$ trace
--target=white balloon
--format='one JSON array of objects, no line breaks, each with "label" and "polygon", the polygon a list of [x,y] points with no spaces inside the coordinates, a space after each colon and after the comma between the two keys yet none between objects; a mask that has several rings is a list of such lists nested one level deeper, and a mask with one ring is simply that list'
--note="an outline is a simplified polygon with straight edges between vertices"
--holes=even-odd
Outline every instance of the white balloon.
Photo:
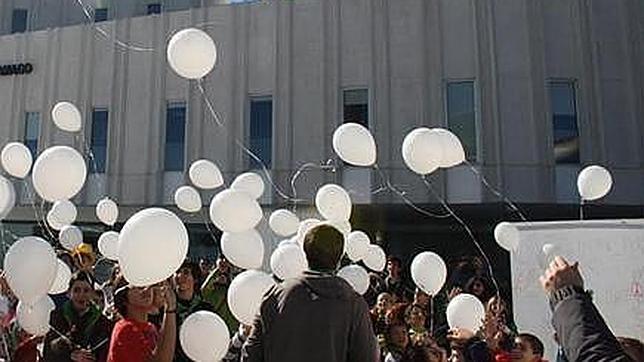
[{"label": "white balloon", "polygon": [[404,140],[402,146],[402,156],[405,163],[412,171],[421,175],[430,174],[438,168],[443,157],[443,151],[442,144],[439,134],[427,128],[416,128],[407,135]]},{"label": "white balloon", "polygon": [[54,280],[58,268],[56,255],[51,245],[41,238],[33,236],[21,238],[10,247],[4,259],[4,267],[6,278],[10,288],[19,299],[26,303],[34,303],[39,298],[47,294]]},{"label": "white balloon", "polygon": [[344,221],[348,221],[351,215],[352,204],[348,193],[341,186],[334,184],[326,184],[318,189],[315,200],[315,204],[318,211],[324,218],[330,221],[335,221],[339,222]]},{"label": "white balloon", "polygon": [[270,261],[271,269],[276,276],[281,279],[284,280],[295,278],[301,276],[303,272],[308,269],[308,265],[306,255],[300,245],[283,245],[274,250],[271,256]]},{"label": "white balloon", "polygon": [[188,28],[180,31],[173,35],[168,44],[167,51],[167,55],[168,63],[175,72],[182,77],[189,79],[198,79],[207,75],[215,67],[217,56],[217,51],[216,46],[212,38],[202,30],[194,28]]},{"label": "white balloon", "polygon": [[371,243],[370,239],[368,235],[362,231],[354,231],[349,234],[347,240],[345,248],[348,258],[354,262],[359,261],[366,257]]},{"label": "white balloon", "polygon": [[16,195],[15,190],[13,184],[9,180],[2,176],[0,176],[0,220],[3,220],[11,211],[15,205],[16,199]]},{"label": "white balloon", "polygon": [[223,185],[223,177],[218,167],[211,161],[204,159],[200,159],[192,163],[189,169],[189,178],[194,185],[202,189],[213,189]]},{"label": "white balloon", "polygon": [[432,252],[422,252],[415,256],[411,265],[411,273],[414,283],[424,292],[431,296],[435,296],[441,289],[446,281],[447,273],[447,268],[445,263],[441,257],[437,254]]},{"label": "white balloon", "polygon": [[236,266],[243,269],[259,269],[262,265],[264,254],[264,244],[261,236],[256,230],[253,229],[238,233],[232,233],[224,232],[221,238],[221,249],[226,259]]},{"label": "white balloon", "polygon": [[118,260],[124,276],[129,283],[135,286],[147,286],[163,281],[175,273],[184,261],[187,255],[189,243],[188,232],[182,221],[173,213],[165,209],[157,208],[148,208],[136,213],[126,222],[119,235],[118,246]]},{"label": "white balloon", "polygon": [[202,202],[201,197],[198,191],[194,188],[190,186],[181,186],[175,191],[174,198],[175,203],[178,208],[186,212],[192,213],[200,211],[202,207]]},{"label": "white balloon", "polygon": [[299,218],[295,214],[288,210],[284,209],[274,210],[269,219],[269,225],[272,230],[277,234],[281,236],[287,237],[295,234],[298,230],[300,222]]},{"label": "white balloon", "polygon": [[265,186],[264,182],[260,175],[252,172],[249,172],[238,175],[232,183],[230,189],[246,193],[254,199],[260,198],[264,192]]},{"label": "white balloon", "polygon": [[599,199],[605,196],[611,190],[613,181],[610,172],[604,167],[597,165],[593,165],[585,168],[578,174],[577,185],[578,191],[582,199],[585,200],[590,201]]},{"label": "white balloon", "polygon": [[55,309],[55,304],[49,296],[45,295],[36,300],[32,304],[26,303],[22,300],[18,303],[16,312],[18,324],[26,332],[35,336],[44,336],[49,331],[50,327],[49,325],[51,312]]},{"label": "white balloon", "polygon": [[67,250],[72,251],[83,242],[83,235],[81,230],[77,226],[71,225],[67,225],[62,228],[59,233],[59,240],[62,246]]},{"label": "white balloon", "polygon": [[227,232],[243,232],[254,228],[260,221],[263,215],[262,210],[258,202],[245,193],[234,190],[226,190],[217,194],[212,200],[210,206],[210,217],[214,224],[221,230]]},{"label": "white balloon", "polygon": [[515,226],[508,222],[501,222],[495,227],[494,232],[494,236],[498,244],[505,249],[510,252],[518,250],[519,244],[519,231]]},{"label": "white balloon", "polygon": [[374,244],[370,244],[368,248],[367,254],[363,259],[364,264],[371,270],[379,272],[385,269],[386,263],[386,255],[380,246]]},{"label": "white balloon", "polygon": [[376,144],[372,134],[367,128],[360,124],[356,123],[344,123],[335,130],[333,136],[333,147],[336,154],[345,162],[357,166],[372,166],[376,161]]},{"label": "white balloon", "polygon": [[295,236],[293,238],[281,240],[278,244],[278,248],[283,246],[292,245],[297,246],[301,248],[302,247]]},{"label": "white balloon", "polygon": [[351,231],[352,227],[349,221],[345,220],[346,221],[328,221],[324,223],[332,226],[345,235],[345,239]]},{"label": "white balloon", "polygon": [[46,218],[46,220],[49,226],[53,229],[59,231],[64,227],[68,225],[60,223],[51,211],[51,210],[47,213]]},{"label": "white balloon", "polygon": [[109,226],[113,226],[116,222],[118,218],[119,212],[118,205],[111,199],[106,197],[101,200],[97,203],[96,210],[96,215],[99,220],[103,223]]},{"label": "white balloon", "polygon": [[440,167],[447,168],[455,166],[465,161],[465,153],[461,141],[455,134],[448,130],[440,128],[434,128],[432,131],[439,135],[442,146],[442,159],[440,163]]},{"label": "white balloon", "polygon": [[314,218],[310,218],[304,220],[300,222],[297,233],[298,238],[302,239],[301,241],[303,242],[303,239],[309,231],[313,228],[321,224],[322,222],[321,220]]},{"label": "white balloon", "polygon": [[483,324],[483,319],[485,316],[485,310],[483,305],[478,298],[470,294],[462,293],[453,298],[448,304],[446,312],[448,324],[451,329],[458,328],[468,330],[475,333],[480,329]]},{"label": "white balloon", "polygon": [[71,132],[76,132],[80,131],[82,124],[82,117],[80,112],[77,107],[73,104],[69,102],[58,102],[53,108],[51,112],[51,116],[56,126],[60,129],[64,131]]},{"label": "white balloon", "polygon": [[117,261],[118,259],[118,253],[119,233],[114,231],[109,231],[102,233],[98,240],[98,248],[100,253],[106,258],[110,260]]},{"label": "white balloon", "polygon": [[71,277],[71,271],[69,267],[66,263],[59,259],[57,259],[57,269],[55,278],[48,292],[48,293],[53,295],[63,293],[69,289],[69,285]]},{"label": "white balloon", "polygon": [[[59,200],[54,203],[49,213],[51,214],[50,218],[56,226],[61,225],[65,226],[70,225],[74,223],[77,217],[77,209],[71,201],[67,200]],[[60,228],[56,229],[60,231]]]},{"label": "white balloon", "polygon": [[369,287],[370,279],[368,273],[365,269],[358,265],[348,265],[338,270],[337,276],[347,281],[357,293],[363,295],[367,291]]},{"label": "white balloon", "polygon": [[32,173],[33,185],[35,190],[44,200],[52,202],[60,200],[68,200],[74,197],[81,189],[85,183],[87,172],[85,161],[80,153],[71,147],[65,146],[54,146],[48,148],[40,154],[35,163]]},{"label": "white balloon", "polygon": [[4,146],[0,155],[2,165],[6,172],[15,177],[20,178],[24,178],[30,171],[33,161],[32,155],[30,151],[23,143],[17,142],[11,142]]},{"label": "white balloon", "polygon": [[228,288],[227,297],[227,301],[231,312],[239,322],[248,325],[252,325],[255,317],[259,312],[263,297],[266,293],[274,284],[272,277],[263,272],[255,270],[248,270],[241,273],[235,277]]},{"label": "white balloon", "polygon": [[188,357],[194,361],[201,362],[209,362],[220,361],[227,353],[230,341],[230,333],[226,324],[221,317],[214,313],[209,311],[197,311],[188,316],[182,324],[180,328],[179,337],[182,349]]}]

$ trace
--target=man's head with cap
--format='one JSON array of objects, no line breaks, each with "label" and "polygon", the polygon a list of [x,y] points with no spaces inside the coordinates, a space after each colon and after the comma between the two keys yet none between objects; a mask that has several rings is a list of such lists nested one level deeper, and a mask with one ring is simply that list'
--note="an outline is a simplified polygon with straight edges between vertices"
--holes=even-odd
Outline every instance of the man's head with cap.
[{"label": "man's head with cap", "polygon": [[344,251],[344,235],[334,227],[327,224],[323,224],[315,227],[308,231],[304,239],[304,249],[310,269],[317,271],[334,271],[337,267]]}]

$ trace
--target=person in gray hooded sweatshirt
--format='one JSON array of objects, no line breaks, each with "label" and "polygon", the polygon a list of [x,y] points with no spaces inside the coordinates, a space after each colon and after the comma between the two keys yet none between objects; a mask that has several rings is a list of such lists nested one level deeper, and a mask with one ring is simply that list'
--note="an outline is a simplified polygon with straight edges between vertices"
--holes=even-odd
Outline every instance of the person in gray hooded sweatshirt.
[{"label": "person in gray hooded sweatshirt", "polygon": [[369,316],[368,306],[362,297],[354,291],[348,282],[334,275],[345,247],[343,235],[331,225],[321,225],[309,230],[304,239],[304,249],[310,269],[298,278],[286,281],[270,289],[265,296],[258,315],[255,319],[251,334],[242,348],[242,362],[347,362],[351,361],[370,362],[379,361],[376,341]]}]

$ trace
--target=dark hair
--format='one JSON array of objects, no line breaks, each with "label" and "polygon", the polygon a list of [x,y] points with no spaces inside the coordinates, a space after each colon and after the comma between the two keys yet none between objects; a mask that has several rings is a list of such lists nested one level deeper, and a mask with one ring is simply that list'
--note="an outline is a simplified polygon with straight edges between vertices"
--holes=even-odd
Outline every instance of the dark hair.
[{"label": "dark hair", "polygon": [[308,231],[304,239],[304,249],[309,266],[313,270],[326,271],[335,269],[341,257],[344,250],[344,237],[342,233],[330,225],[323,224],[315,227]]},{"label": "dark hair", "polygon": [[93,290],[95,281],[94,278],[89,272],[85,271],[78,271],[74,273],[70,279],[69,284],[69,289],[71,289],[72,288],[74,283],[77,282],[82,281],[86,282],[90,285]]},{"label": "dark hair", "polygon": [[388,256],[387,258],[387,262],[396,263],[399,268],[402,267],[402,263],[401,259],[395,256]]},{"label": "dark hair", "polygon": [[391,321],[391,324],[404,324],[405,322],[405,312],[408,306],[408,304],[404,303],[397,303],[386,313],[386,317]]},{"label": "dark hair", "polygon": [[180,270],[185,269],[189,269],[194,281],[195,291],[196,292],[198,292],[198,286],[201,285],[201,279],[202,277],[200,268],[198,264],[199,263],[194,262],[190,260],[186,259],[177,271],[177,274]]},{"label": "dark hair", "polygon": [[427,318],[427,314],[425,310],[420,305],[416,304],[410,304],[405,310],[405,314],[404,312],[405,317],[405,321],[409,319],[414,308],[415,308],[421,311],[423,315]]},{"label": "dark hair", "polygon": [[114,306],[117,312],[123,317],[125,317],[127,312],[127,293],[129,288],[128,286],[129,284],[123,276],[119,275],[116,279],[114,286]]},{"label": "dark hair", "polygon": [[464,289],[466,293],[474,294],[471,291],[472,288],[477,281],[483,285],[484,289],[483,294],[480,298],[483,303],[486,303],[493,293],[492,288],[487,278],[483,276],[479,275],[475,275],[470,278],[467,282]]},{"label": "dark hair", "polygon": [[544,346],[543,344],[538,337],[532,334],[528,333],[521,333],[516,336],[527,341],[531,348],[533,353],[541,357],[543,357],[544,353]]}]

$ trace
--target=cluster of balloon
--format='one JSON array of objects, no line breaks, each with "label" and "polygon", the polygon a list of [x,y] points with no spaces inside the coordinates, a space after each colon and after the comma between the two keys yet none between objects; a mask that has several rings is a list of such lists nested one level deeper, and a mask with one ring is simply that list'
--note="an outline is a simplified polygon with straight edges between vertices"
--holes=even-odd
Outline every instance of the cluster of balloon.
[{"label": "cluster of balloon", "polygon": [[420,253],[414,257],[411,266],[411,273],[414,283],[424,292],[431,296],[435,296],[441,289],[446,281],[447,273],[447,268],[445,263],[439,255],[428,251]]},{"label": "cluster of balloon", "polygon": [[17,314],[19,325],[28,332],[35,335],[44,335],[49,329],[49,315],[54,306],[47,294],[52,292],[56,292],[62,288],[62,284],[68,284],[70,275],[69,268],[65,268],[60,265],[61,261],[57,260],[55,252],[51,245],[39,237],[29,236],[17,240],[9,249],[4,260],[4,267],[5,275],[8,285],[20,301]]},{"label": "cluster of balloon", "polygon": [[[149,208],[138,212],[128,219],[121,231],[118,238],[118,261],[124,276],[129,283],[135,286],[148,286],[165,280],[176,272],[187,256],[189,242],[187,230],[180,218],[170,211],[160,208]],[[154,258],[150,258],[150,253],[154,249]]]},{"label": "cluster of balloon", "polygon": [[483,324],[483,320],[485,316],[485,310],[483,305],[477,297],[473,295],[464,293],[458,295],[451,300],[446,309],[446,313],[448,324],[451,329],[459,328],[460,329],[465,329],[474,333],[478,332]]},{"label": "cluster of balloon", "polygon": [[262,265],[264,254],[264,243],[261,235],[254,228],[243,232],[234,233],[224,232],[220,240],[222,254],[234,265],[243,269],[259,269]]},{"label": "cluster of balloon", "polygon": [[226,355],[230,340],[228,327],[221,317],[214,313],[207,311],[198,311],[188,316],[180,327],[179,338],[182,348],[190,359],[200,362],[215,361],[220,361]]},{"label": "cluster of balloon", "polygon": [[237,275],[230,284],[227,294],[227,302],[230,308],[231,312],[237,320],[246,325],[252,325],[254,317],[258,314],[264,294],[275,284],[271,276],[261,271],[255,270],[247,270]]},{"label": "cluster of balloon", "polygon": [[458,137],[448,130],[440,128],[431,129],[422,127],[413,130],[405,136],[402,146],[402,153],[403,159],[408,168],[419,175],[426,175],[431,173],[440,168],[447,168],[455,166],[465,161],[465,153],[462,145]]},{"label": "cluster of balloon", "polygon": [[334,131],[332,143],[335,153],[345,162],[352,165],[367,167],[376,164],[377,153],[375,139],[368,129],[362,125],[357,123],[344,123]]},{"label": "cluster of balloon", "polygon": [[[191,181],[196,187],[206,190],[214,189],[223,185],[223,179],[220,169],[212,162],[205,159],[200,159],[192,163],[189,169],[188,174]],[[197,189],[191,186],[185,185],[178,188],[175,192],[174,197],[175,205],[184,212],[193,213],[200,211],[203,204],[202,199]]]},{"label": "cluster of balloon", "polygon": [[516,226],[511,223],[507,222],[501,222],[495,227],[494,232],[494,236],[498,244],[503,248],[508,251],[512,252],[518,250],[519,246],[519,240],[520,238],[519,231]]},{"label": "cluster of balloon", "polygon": [[577,186],[580,196],[583,201],[591,201],[600,199],[607,195],[611,190],[613,182],[610,172],[604,167],[597,165],[593,165],[585,168],[579,173],[577,180]]}]

